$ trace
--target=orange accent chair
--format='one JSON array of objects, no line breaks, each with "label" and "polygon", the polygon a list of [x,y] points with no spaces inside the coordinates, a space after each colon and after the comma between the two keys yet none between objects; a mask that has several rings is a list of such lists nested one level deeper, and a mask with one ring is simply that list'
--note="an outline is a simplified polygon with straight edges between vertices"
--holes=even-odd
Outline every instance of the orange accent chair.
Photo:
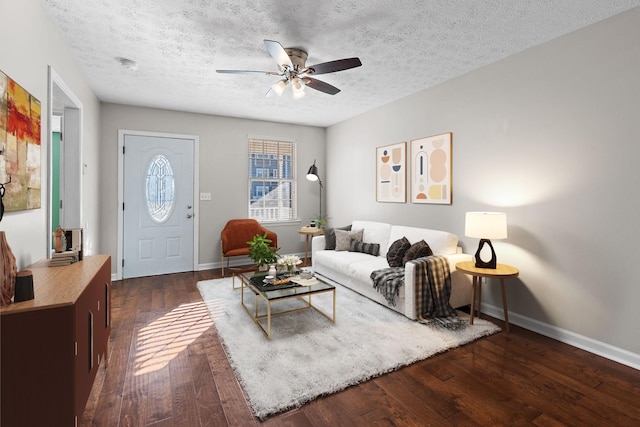
[{"label": "orange accent chair", "polygon": [[221,249],[222,259],[221,268],[222,277],[224,277],[224,268],[225,258],[227,258],[227,267],[229,267],[229,258],[239,256],[248,256],[249,252],[249,246],[247,242],[253,239],[256,234],[264,235],[266,231],[268,237],[272,242],[270,246],[277,250],[277,234],[265,228],[255,219],[233,219],[228,221],[221,233]]}]

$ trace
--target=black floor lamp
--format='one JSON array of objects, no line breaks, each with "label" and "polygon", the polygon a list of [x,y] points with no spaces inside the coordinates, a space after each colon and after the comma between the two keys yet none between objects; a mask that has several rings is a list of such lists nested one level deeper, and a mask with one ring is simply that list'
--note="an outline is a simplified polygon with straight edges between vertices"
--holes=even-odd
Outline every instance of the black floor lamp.
[{"label": "black floor lamp", "polygon": [[317,167],[315,163],[316,161],[314,158],[314,162],[312,166],[310,167],[306,176],[307,180],[312,181],[318,181],[320,188],[320,199],[319,206],[320,208],[319,213],[319,217],[322,218],[322,194],[323,184],[319,177]]}]

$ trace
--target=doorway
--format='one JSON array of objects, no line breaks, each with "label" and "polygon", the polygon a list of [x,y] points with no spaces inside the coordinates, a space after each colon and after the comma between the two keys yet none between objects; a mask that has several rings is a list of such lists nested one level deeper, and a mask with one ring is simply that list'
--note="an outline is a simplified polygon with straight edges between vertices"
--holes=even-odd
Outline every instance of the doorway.
[{"label": "doorway", "polygon": [[[82,186],[82,118],[83,106],[79,99],[55,71],[49,66],[49,99],[48,106],[49,118],[48,139],[49,143],[48,158],[49,181],[47,203],[47,230],[54,230],[59,225],[63,228],[82,228],[81,190]],[[55,133],[54,123],[59,122],[59,136],[65,141],[59,145],[59,152],[54,157]],[[46,253],[49,258],[52,251],[52,235],[48,231],[46,242],[47,246]]]},{"label": "doorway", "polygon": [[119,224],[119,244],[121,260],[118,264],[122,279],[197,270],[198,222],[195,218],[198,210],[197,155],[199,139],[195,136],[119,130],[120,158],[119,163],[121,190],[121,228]]}]

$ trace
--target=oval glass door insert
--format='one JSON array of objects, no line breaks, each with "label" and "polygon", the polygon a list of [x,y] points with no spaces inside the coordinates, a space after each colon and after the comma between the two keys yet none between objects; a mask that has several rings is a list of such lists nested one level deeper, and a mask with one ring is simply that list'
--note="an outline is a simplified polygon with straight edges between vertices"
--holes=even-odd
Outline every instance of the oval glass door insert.
[{"label": "oval glass door insert", "polygon": [[175,180],[172,167],[169,160],[163,154],[158,154],[151,159],[148,166],[145,182],[145,194],[147,209],[150,216],[155,223],[163,223],[169,218],[173,210],[175,203]]}]

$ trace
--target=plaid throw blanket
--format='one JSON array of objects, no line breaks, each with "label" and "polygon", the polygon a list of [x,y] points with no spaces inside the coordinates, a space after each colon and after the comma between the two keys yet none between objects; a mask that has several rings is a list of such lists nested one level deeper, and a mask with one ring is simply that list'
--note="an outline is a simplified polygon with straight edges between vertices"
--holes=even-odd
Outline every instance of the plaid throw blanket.
[{"label": "plaid throw blanket", "polygon": [[451,292],[451,281],[449,264],[445,256],[429,256],[415,261],[416,266],[414,272],[414,283],[416,295],[416,309],[418,320],[425,323],[440,325],[448,329],[462,329],[466,324],[459,319],[456,312],[449,303]]},{"label": "plaid throw blanket", "polygon": [[[459,329],[464,327],[465,323],[460,321],[455,310],[450,306],[449,301],[451,290],[451,283],[449,265],[447,259],[441,256],[429,256],[413,261],[416,265],[414,272],[414,281],[416,296],[416,309],[418,320],[423,323],[442,326],[448,329]],[[404,284],[405,267],[394,267],[374,271],[370,274],[374,287],[380,293],[384,295],[389,305],[395,306],[400,287]]]},{"label": "plaid throw blanket", "polygon": [[405,267],[392,267],[373,271],[370,276],[373,281],[373,287],[384,296],[390,306],[395,306],[396,302],[395,300],[399,293],[400,287],[404,285],[404,281]]}]

